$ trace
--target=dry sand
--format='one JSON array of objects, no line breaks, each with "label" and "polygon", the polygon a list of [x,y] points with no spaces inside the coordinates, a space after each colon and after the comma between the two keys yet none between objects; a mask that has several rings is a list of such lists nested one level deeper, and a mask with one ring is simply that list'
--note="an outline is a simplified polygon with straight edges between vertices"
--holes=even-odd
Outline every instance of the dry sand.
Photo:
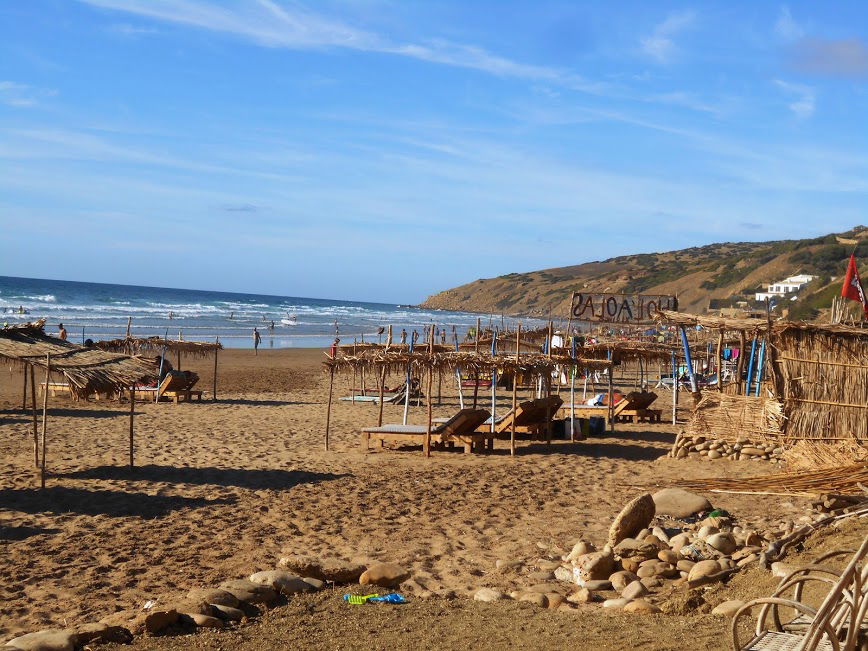
[{"label": "dry sand", "polygon": [[[33,462],[30,416],[20,413],[21,374],[5,367],[0,372],[0,448],[5,462],[0,477],[0,638],[43,627],[95,621],[117,610],[140,607],[147,600],[171,601],[194,585],[215,585],[223,579],[274,567],[280,555],[300,554],[395,561],[413,570],[407,593],[454,591],[461,597],[484,585],[514,589],[519,579],[494,572],[496,558],[536,560],[543,546],[569,547],[580,536],[601,543],[613,516],[630,497],[676,478],[714,475],[747,475],[769,470],[767,464],[663,458],[675,436],[672,424],[619,426],[618,432],[582,442],[522,443],[514,459],[501,441],[492,455],[464,455],[460,451],[436,452],[426,460],[417,446],[360,452],[357,427],[377,422],[377,407],[336,402],[332,420],[332,452],[322,451],[327,379],[320,369],[322,352],[305,350],[221,352],[219,402],[210,402],[211,360],[185,360],[184,365],[200,373],[206,394],[202,404],[137,404],[136,469],[127,468],[128,404],[112,402],[77,403],[54,398],[49,417],[49,477],[47,490],[40,490]],[[718,495],[711,501],[735,514],[741,522],[756,527],[803,515],[806,502],[789,498]],[[453,390],[444,400],[434,415],[448,415],[457,408]],[[400,422],[401,407],[387,404],[385,422]],[[346,395],[351,378],[338,377],[335,396]],[[411,408],[411,422],[424,423],[425,408]],[[504,622],[512,621],[515,604],[503,608]]]}]

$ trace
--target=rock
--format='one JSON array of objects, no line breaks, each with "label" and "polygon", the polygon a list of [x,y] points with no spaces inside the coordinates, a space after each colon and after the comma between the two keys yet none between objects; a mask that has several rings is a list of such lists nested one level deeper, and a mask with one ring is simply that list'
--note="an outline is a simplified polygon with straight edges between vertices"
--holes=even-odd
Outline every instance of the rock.
[{"label": "rock", "polygon": [[741,607],[745,605],[745,602],[740,600],[727,600],[715,607],[711,612],[712,615],[724,616],[731,619]]},{"label": "rock", "polygon": [[546,593],[547,604],[547,608],[552,610],[557,609],[566,602],[565,598],[561,595],[557,593]]},{"label": "rock", "polygon": [[610,581],[606,580],[593,580],[585,582],[584,587],[591,591],[606,591],[613,590],[613,587]]},{"label": "rock", "polygon": [[212,616],[204,615],[197,613],[182,613],[179,618],[186,623],[191,623],[198,627],[205,628],[223,628],[225,624],[222,619]]},{"label": "rock", "polygon": [[608,541],[613,546],[625,538],[633,536],[649,525],[655,514],[655,503],[650,493],[646,493],[635,498],[625,505],[613,522],[609,530]]},{"label": "rock", "polygon": [[60,629],[46,629],[39,631],[26,634],[15,638],[8,641],[4,646],[21,651],[74,651],[77,640],[74,632],[70,630]]},{"label": "rock", "polygon": [[560,566],[554,572],[554,579],[561,581],[571,583],[574,581],[573,573],[571,568]]},{"label": "rock", "polygon": [[593,552],[580,557],[576,562],[576,566],[579,571],[579,578],[584,581],[608,579],[614,567],[614,557],[611,551],[604,550],[599,552]]},{"label": "rock", "polygon": [[609,582],[616,591],[620,592],[631,583],[640,579],[637,575],[624,569],[623,571],[616,572],[609,576]]},{"label": "rock", "polygon": [[153,635],[173,625],[178,621],[179,613],[174,609],[163,609],[157,608],[141,614],[134,618],[130,624],[130,629],[133,633],[142,632]]},{"label": "rock", "polygon": [[321,578],[321,564],[319,560],[303,555],[292,555],[294,556],[283,557],[279,559],[278,566],[289,570],[297,575]]},{"label": "rock", "polygon": [[178,613],[185,614],[193,614],[193,613],[212,616],[214,612],[214,607],[206,602],[199,600],[192,600],[188,598],[179,602],[172,603],[171,607],[175,609]]},{"label": "rock", "polygon": [[561,561],[557,561],[545,559],[537,559],[535,563],[537,567],[541,570],[545,571],[554,572],[561,565]]},{"label": "rock", "polygon": [[655,567],[655,576],[666,578],[674,578],[678,576],[678,571],[673,564],[663,562],[659,562]]},{"label": "rock", "polygon": [[652,498],[655,504],[657,514],[682,519],[704,511],[710,511],[712,507],[711,503],[703,496],[678,488],[665,488],[653,494]]},{"label": "rock", "polygon": [[602,607],[605,608],[621,609],[622,608],[629,603],[629,600],[622,598],[616,598],[612,599],[608,599],[603,602]]},{"label": "rock", "polygon": [[657,556],[660,561],[674,565],[678,562],[680,557],[675,551],[669,550],[660,550]]},{"label": "rock", "polygon": [[682,533],[672,537],[669,542],[669,546],[673,551],[677,552],[683,547],[690,543],[690,534],[686,533]]},{"label": "rock", "polygon": [[688,574],[688,580],[690,581],[715,574],[721,571],[721,568],[718,562],[714,560],[704,560],[695,564],[690,570]]},{"label": "rock", "polygon": [[756,561],[760,558],[758,554],[755,553],[750,555],[739,560],[736,564],[737,568],[742,568]]},{"label": "rock", "polygon": [[272,587],[254,582],[247,579],[234,579],[225,581],[219,585],[219,589],[226,591],[233,595],[238,601],[253,604],[267,604],[271,603],[277,599],[278,594]]},{"label": "rock", "polygon": [[111,643],[127,644],[132,641],[133,637],[130,631],[125,627],[118,625],[112,625],[104,622],[100,622],[76,626],[73,630],[76,636],[76,644],[81,645],[86,645],[90,643]]},{"label": "rock", "polygon": [[249,580],[254,583],[268,586],[285,595],[290,595],[305,592],[313,591],[314,587],[295,574],[282,570],[270,570],[255,573],[249,576]]},{"label": "rock", "polygon": [[565,593],[569,591],[569,587],[553,583],[542,583],[540,584],[536,584],[526,589],[525,591],[536,592],[542,594],[546,594],[551,592],[558,593]]},{"label": "rock", "polygon": [[644,586],[650,590],[661,587],[663,584],[662,578],[654,576],[656,577],[646,577],[639,580]]},{"label": "rock", "polygon": [[741,452],[740,450],[741,455],[746,456],[744,455],[751,456],[760,456],[764,455],[766,450],[755,447],[742,447]]},{"label": "rock", "polygon": [[521,592],[517,597],[517,601],[531,603],[542,608],[546,608],[548,604],[547,598],[544,594],[533,592]]},{"label": "rock", "polygon": [[676,569],[681,572],[688,572],[693,568],[696,563],[692,561],[685,559],[680,559],[676,564]]},{"label": "rock", "polygon": [[623,611],[626,612],[640,614],[657,614],[662,612],[660,608],[655,605],[648,602],[643,599],[640,599],[631,601],[623,607]]},{"label": "rock", "polygon": [[697,538],[704,541],[708,537],[714,534],[716,534],[720,531],[718,527],[710,525],[703,525],[697,534]]},{"label": "rock", "polygon": [[621,593],[621,597],[632,600],[645,596],[650,592],[646,586],[640,581],[636,580],[625,587]]},{"label": "rock", "polygon": [[591,543],[580,539],[573,547],[565,560],[570,561],[574,561],[580,556],[596,551],[595,546]]},{"label": "rock", "polygon": [[641,567],[637,570],[636,574],[639,579],[644,578],[653,577],[657,575],[657,570],[656,566],[647,566]]},{"label": "rock", "polygon": [[209,604],[216,605],[222,605],[234,608],[238,606],[239,601],[234,595],[229,592],[220,589],[200,588],[193,588],[187,595],[187,600],[198,601],[203,601]]},{"label": "rock", "polygon": [[410,572],[398,565],[393,563],[377,563],[368,568],[359,578],[359,583],[363,585],[374,585],[382,587],[395,587],[410,577]]},{"label": "rock", "polygon": [[244,619],[245,613],[240,609],[228,606],[217,604],[213,604],[216,615],[228,621],[240,621]]},{"label": "rock", "polygon": [[310,577],[305,577],[301,579],[309,585],[316,591],[321,590],[325,585],[325,581],[316,578]]},{"label": "rock", "polygon": [[553,579],[556,577],[552,571],[539,570],[528,573],[528,577],[533,580],[538,581],[548,581]]},{"label": "rock", "polygon": [[573,604],[578,604],[589,603],[593,601],[593,593],[586,588],[580,588],[566,597],[566,601]]},{"label": "rock", "polygon": [[663,528],[659,526],[652,527],[652,533],[660,540],[668,544],[670,539],[669,535],[666,532]]},{"label": "rock", "polygon": [[761,536],[755,531],[750,531],[745,533],[744,538],[744,546],[760,546],[763,544],[763,540]]},{"label": "rock", "polygon": [[300,573],[298,574],[303,577],[315,578],[320,580],[342,584],[348,584],[357,582],[366,568],[363,564],[333,559],[325,559],[320,566],[320,575]]},{"label": "rock", "polygon": [[502,591],[492,588],[484,587],[477,590],[474,594],[473,599],[482,602],[493,602],[507,598]]},{"label": "rock", "polygon": [[736,548],[736,543],[734,537],[729,533],[718,533],[707,536],[705,539],[706,544],[707,544],[721,553],[725,555],[731,554]]},{"label": "rock", "polygon": [[717,459],[721,457],[721,453],[717,450],[710,450],[708,453],[708,458],[713,459]]},{"label": "rock", "polygon": [[738,561],[749,556],[760,552],[762,548],[755,546],[747,546],[738,550],[731,555],[732,560]]},{"label": "rock", "polygon": [[645,559],[639,555],[638,557],[622,558],[620,564],[624,571],[628,571],[633,573],[637,572],[641,564]]}]

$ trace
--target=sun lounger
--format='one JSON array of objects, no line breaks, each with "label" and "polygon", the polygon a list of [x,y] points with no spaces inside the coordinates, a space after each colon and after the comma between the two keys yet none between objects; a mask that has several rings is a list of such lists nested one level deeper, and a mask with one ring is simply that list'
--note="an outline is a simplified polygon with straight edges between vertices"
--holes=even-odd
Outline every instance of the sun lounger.
[{"label": "sun lounger", "polygon": [[662,413],[662,410],[649,408],[652,403],[658,398],[657,394],[653,392],[630,392],[621,402],[628,403],[623,405],[619,402],[620,409],[615,417],[617,422],[660,422]]},{"label": "sun lounger", "polygon": [[[587,418],[596,417],[605,419],[609,425],[610,410],[608,405],[595,406],[576,404],[574,407],[576,418]],[[625,398],[623,398],[615,404],[612,411],[612,415],[616,422],[620,413],[630,404]],[[568,405],[562,408],[569,413],[570,407]]]},{"label": "sun lounger", "polygon": [[173,400],[176,404],[183,400],[191,401],[194,396],[201,401],[203,391],[193,389],[199,378],[195,373],[191,373],[173,370],[168,372],[158,387],[136,387],[135,395],[137,400],[154,401],[156,392],[156,400],[168,399]]},{"label": "sun lounger", "polygon": [[[378,404],[380,399],[379,394],[375,394],[371,395],[344,396],[339,398],[340,401]],[[383,403],[391,403],[402,402],[404,395],[402,391],[401,393],[383,394]]]},{"label": "sun lounger", "polygon": [[[462,409],[446,422],[431,426],[431,443],[437,447],[452,446],[456,443],[462,443],[465,453],[470,453],[481,444],[493,447],[491,432],[477,432],[479,427],[491,414],[485,409]],[[382,426],[364,428],[361,432],[361,448],[367,451],[371,440],[392,441],[424,443],[427,430],[426,425],[407,425],[392,424]]]},{"label": "sun lounger", "polygon": [[56,381],[46,382],[44,381],[40,383],[40,395],[44,395],[47,385],[47,388],[50,398],[58,395],[67,396],[72,395],[70,385],[66,382],[54,382]]}]

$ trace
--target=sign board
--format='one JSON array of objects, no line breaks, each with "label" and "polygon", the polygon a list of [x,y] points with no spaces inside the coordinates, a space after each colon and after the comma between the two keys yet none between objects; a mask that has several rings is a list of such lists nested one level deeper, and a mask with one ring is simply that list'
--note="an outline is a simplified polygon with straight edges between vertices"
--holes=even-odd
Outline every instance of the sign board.
[{"label": "sign board", "polygon": [[653,323],[658,310],[672,310],[677,311],[677,296],[655,295],[581,292],[574,292],[571,303],[571,311],[572,319],[583,321],[616,323],[638,325]]}]

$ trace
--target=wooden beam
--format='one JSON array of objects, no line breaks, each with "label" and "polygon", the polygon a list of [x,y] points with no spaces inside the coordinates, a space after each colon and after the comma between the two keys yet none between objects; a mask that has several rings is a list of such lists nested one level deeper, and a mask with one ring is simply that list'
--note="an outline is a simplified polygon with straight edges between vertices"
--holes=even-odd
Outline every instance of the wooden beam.
[{"label": "wooden beam", "polygon": [[324,443],[325,449],[327,452],[329,449],[329,437],[330,419],[333,395],[334,371],[333,365],[330,369],[329,388],[328,403],[327,408]]},{"label": "wooden beam", "polygon": [[135,384],[132,384],[130,390],[130,403],[129,426],[129,464],[130,468],[134,468],[134,423],[135,391]]},{"label": "wooden beam", "polygon": [[212,400],[215,401],[217,400],[217,384],[218,362],[219,340],[219,335],[215,340],[214,363],[213,373],[212,396]]},{"label": "wooden beam", "polygon": [[34,457],[35,467],[39,467],[39,447],[38,424],[36,396],[35,379],[35,369],[31,369],[30,377],[31,391],[32,420],[33,432]]},{"label": "wooden beam", "polygon": [[42,432],[40,468],[40,472],[41,488],[45,488],[46,482],[46,465],[47,443],[47,425],[48,387],[50,378],[51,360],[51,353],[46,354],[46,369],[45,378],[46,388],[44,393],[42,423]]}]

